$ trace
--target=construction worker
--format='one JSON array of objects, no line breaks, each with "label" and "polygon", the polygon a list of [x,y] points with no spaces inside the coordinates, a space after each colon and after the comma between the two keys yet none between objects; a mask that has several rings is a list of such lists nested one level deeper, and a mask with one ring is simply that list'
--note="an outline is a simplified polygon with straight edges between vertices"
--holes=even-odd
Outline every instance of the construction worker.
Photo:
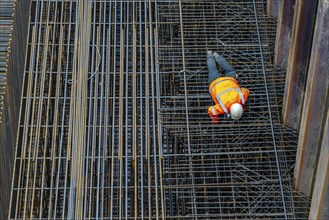
[{"label": "construction worker", "polygon": [[[225,114],[226,116],[236,120],[241,118],[244,110],[243,108],[248,98],[250,92],[248,89],[240,87],[237,81],[238,76],[236,72],[232,66],[219,54],[208,51],[207,56],[207,62],[210,86],[209,87],[209,91],[213,100],[216,104],[212,106],[209,106],[208,111],[209,116],[212,118],[214,123],[219,121],[217,116],[220,115]],[[224,72],[225,76],[221,77],[221,76],[217,68],[216,63]]]}]

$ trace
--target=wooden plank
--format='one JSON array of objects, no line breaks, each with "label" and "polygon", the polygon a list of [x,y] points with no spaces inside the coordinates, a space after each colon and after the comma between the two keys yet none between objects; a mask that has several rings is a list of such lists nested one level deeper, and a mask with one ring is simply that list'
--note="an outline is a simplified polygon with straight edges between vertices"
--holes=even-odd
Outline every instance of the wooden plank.
[{"label": "wooden plank", "polygon": [[292,30],[294,14],[295,4],[295,0],[283,0],[282,3],[279,16],[278,17],[278,22],[276,39],[275,48],[274,64],[278,66],[283,69],[286,69],[287,67],[290,45],[291,40]]},{"label": "wooden plank", "polygon": [[292,35],[287,68],[287,73],[285,89],[285,93],[283,105],[283,123],[286,125],[295,129],[299,129],[300,121],[301,117],[306,80],[312,42],[314,24],[318,0],[311,1],[305,0],[299,0],[301,1],[296,1]]},{"label": "wooden plank", "polygon": [[298,146],[295,173],[296,183],[295,181],[296,189],[309,195],[311,195],[315,178],[315,173],[320,152],[321,152],[321,145],[324,134],[324,130],[329,103],[329,76],[328,72],[329,68],[329,16],[328,1],[321,1],[318,11],[317,20],[315,27],[313,44],[309,68],[302,115],[301,121],[299,142]]},{"label": "wooden plank", "polygon": [[326,124],[325,125],[324,136],[321,149],[320,156],[318,163],[318,167],[316,177],[314,190],[313,190],[311,206],[310,210],[309,219],[329,219],[329,199],[328,201],[329,195],[329,112],[327,112]]},{"label": "wooden plank", "polygon": [[281,0],[267,0],[267,14],[276,18],[278,17],[280,13],[280,9],[282,8],[283,1]]}]

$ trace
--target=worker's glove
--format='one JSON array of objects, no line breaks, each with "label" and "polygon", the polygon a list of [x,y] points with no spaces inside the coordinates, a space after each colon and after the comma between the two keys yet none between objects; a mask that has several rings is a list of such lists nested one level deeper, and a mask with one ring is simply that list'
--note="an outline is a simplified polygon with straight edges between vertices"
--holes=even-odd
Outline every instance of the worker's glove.
[{"label": "worker's glove", "polygon": [[213,117],[211,118],[213,123],[215,124],[219,123],[220,119],[219,121],[219,117]]}]

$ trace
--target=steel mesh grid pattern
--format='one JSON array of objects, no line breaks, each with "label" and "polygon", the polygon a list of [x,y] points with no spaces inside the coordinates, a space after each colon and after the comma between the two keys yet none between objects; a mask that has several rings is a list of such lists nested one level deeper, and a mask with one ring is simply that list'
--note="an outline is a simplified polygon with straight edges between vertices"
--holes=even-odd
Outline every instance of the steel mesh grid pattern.
[{"label": "steel mesh grid pattern", "polygon": [[[28,51],[22,103],[21,117],[11,203],[10,219],[31,218],[78,219],[84,218],[125,219],[232,219],[236,218],[279,219],[307,219],[308,198],[295,192],[291,186],[291,174],[296,150],[297,134],[280,124],[280,109],[284,87],[284,73],[270,65],[276,25],[264,15],[264,1],[194,1],[190,0],[156,1],[67,1],[43,1],[33,0],[32,5]],[[240,73],[239,82],[252,90],[245,117],[237,123],[223,118],[219,125],[212,124],[205,110],[211,103],[205,66],[206,48],[222,52]]]}]

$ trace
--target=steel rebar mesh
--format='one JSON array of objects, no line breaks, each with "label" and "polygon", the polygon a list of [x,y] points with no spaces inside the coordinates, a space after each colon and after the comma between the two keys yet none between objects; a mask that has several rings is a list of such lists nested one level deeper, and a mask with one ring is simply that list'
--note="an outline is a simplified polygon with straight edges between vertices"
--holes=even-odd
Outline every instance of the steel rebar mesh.
[{"label": "steel rebar mesh", "polygon": [[[238,218],[277,219],[307,219],[309,203],[306,197],[295,192],[291,184],[298,134],[280,124],[280,119],[285,73],[271,65],[275,33],[275,23],[264,15],[264,1],[258,0],[228,1],[161,0],[156,1],[128,0],[85,1],[51,0],[33,0],[32,4],[27,58],[12,191],[10,219],[30,218],[79,219],[84,218],[125,219],[234,219]],[[238,121],[222,118],[219,124],[212,124],[205,109],[212,103],[208,90],[208,82],[205,61],[207,48],[222,53],[238,72],[240,84],[252,90],[243,119]]]}]

